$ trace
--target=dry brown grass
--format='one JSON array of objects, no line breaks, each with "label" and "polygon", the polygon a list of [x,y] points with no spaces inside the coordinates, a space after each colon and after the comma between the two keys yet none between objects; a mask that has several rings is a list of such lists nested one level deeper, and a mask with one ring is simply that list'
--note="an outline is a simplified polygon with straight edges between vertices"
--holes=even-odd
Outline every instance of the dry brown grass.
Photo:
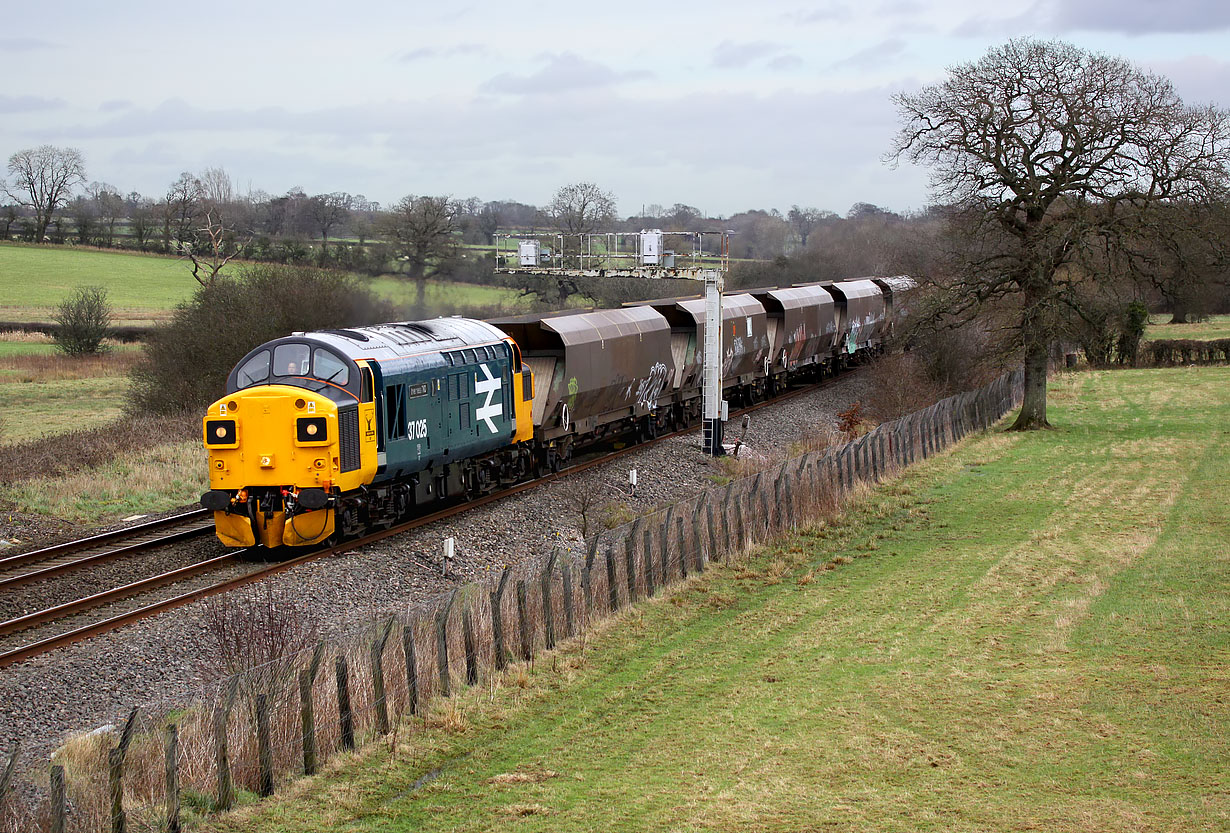
[{"label": "dry brown grass", "polygon": [[[102,377],[124,377],[139,359],[139,352],[134,350],[112,350],[104,354],[81,357],[71,357],[58,353],[35,353],[0,356],[0,383],[24,383],[88,379]],[[108,346],[114,347],[116,343],[108,342]]]},{"label": "dry brown grass", "polygon": [[199,441],[200,414],[182,414],[171,417],[129,416],[109,425],[52,436],[0,447],[0,486],[34,478],[53,478],[105,464],[122,455],[170,443]]}]

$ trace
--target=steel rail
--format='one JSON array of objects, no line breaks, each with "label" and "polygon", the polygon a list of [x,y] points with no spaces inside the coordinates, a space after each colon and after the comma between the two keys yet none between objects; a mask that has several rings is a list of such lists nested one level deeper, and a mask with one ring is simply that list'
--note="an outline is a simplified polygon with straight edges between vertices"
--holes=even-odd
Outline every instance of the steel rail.
[{"label": "steel rail", "polygon": [[193,564],[49,608],[20,616],[0,623],[0,637],[40,624],[67,616],[120,599],[140,594],[164,585],[177,582],[239,561],[238,554],[232,552]]},{"label": "steel rail", "polygon": [[209,510],[199,509],[181,514],[91,536],[76,540],[53,545],[35,550],[10,556],[0,559],[0,572],[7,572],[15,568],[34,562],[45,561],[91,548],[105,546],[112,542],[126,540],[170,526],[201,521],[212,514]]},{"label": "steel rail", "polygon": [[[51,651],[103,634],[148,617],[264,579],[317,559],[358,549],[386,538],[404,533],[598,466],[672,438],[700,430],[700,426],[692,425],[639,443],[631,444],[561,470],[478,497],[332,547],[321,548],[284,561],[266,565],[250,573],[147,605],[115,616],[0,653],[0,669]],[[23,627],[4,629],[21,620],[0,623],[0,635],[87,609],[114,599],[133,595],[169,583],[221,566],[227,561],[237,562],[244,551],[239,551],[93,596],[23,617],[27,622]],[[834,379],[827,379],[793,389],[733,412],[737,416],[792,399],[803,394],[823,389],[833,383]]]},{"label": "steel rail", "polygon": [[77,559],[32,570],[18,575],[0,579],[0,592],[67,573],[90,567],[94,567],[116,559],[167,544],[196,537],[214,530],[211,521],[151,539],[121,546]]}]

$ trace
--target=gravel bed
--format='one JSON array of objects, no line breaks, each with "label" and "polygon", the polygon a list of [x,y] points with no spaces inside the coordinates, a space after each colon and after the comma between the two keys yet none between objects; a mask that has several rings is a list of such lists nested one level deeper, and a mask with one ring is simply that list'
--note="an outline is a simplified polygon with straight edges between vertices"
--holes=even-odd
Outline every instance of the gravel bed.
[{"label": "gravel bed", "polygon": [[[316,560],[267,580],[275,593],[296,600],[322,636],[337,636],[455,586],[487,577],[507,565],[540,553],[559,542],[579,544],[582,507],[591,530],[599,528],[603,513],[629,519],[700,491],[728,469],[699,453],[700,431],[672,438],[608,463],[353,552]],[[168,707],[188,701],[221,675],[215,639],[209,625],[209,606],[217,600],[205,600],[0,671],[0,749],[22,740],[24,768],[45,772],[47,755],[69,735],[119,721],[134,704]],[[836,414],[866,395],[867,375],[855,372],[821,389],[755,411],[741,454],[785,457],[792,444],[836,425]],[[448,577],[441,575],[442,539],[454,536],[458,554]],[[628,468],[639,471],[635,497],[628,493]],[[742,434],[738,419],[728,424],[728,443]],[[581,495],[593,495],[588,507]]]}]

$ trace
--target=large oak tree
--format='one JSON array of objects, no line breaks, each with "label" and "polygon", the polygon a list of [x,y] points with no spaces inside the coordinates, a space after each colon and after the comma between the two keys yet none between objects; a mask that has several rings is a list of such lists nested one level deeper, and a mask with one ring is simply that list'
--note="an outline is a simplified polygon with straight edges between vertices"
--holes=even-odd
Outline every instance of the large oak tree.
[{"label": "large oak tree", "polygon": [[42,242],[55,211],[66,204],[73,188],[85,182],[85,166],[80,150],[43,145],[15,152],[8,160],[8,173],[14,177],[14,183],[4,189],[9,196],[33,211],[35,216],[35,242]]},{"label": "large oak tree", "polygon": [[1049,347],[1060,318],[1078,307],[1089,284],[1105,278],[1106,263],[1131,263],[1112,254],[1124,241],[1137,239],[1158,206],[1206,203],[1223,197],[1230,158],[1230,131],[1226,112],[1213,106],[1187,107],[1167,79],[1141,70],[1123,59],[1090,52],[1062,42],[1017,39],[992,49],[978,61],[950,67],[946,81],[894,98],[903,122],[891,156],[930,166],[935,198],[952,208],[962,256],[949,284],[952,312],[971,314],[990,302],[1014,304],[1017,342],[1024,356],[1025,397],[1013,429],[1023,430],[1047,427],[1046,392]]}]

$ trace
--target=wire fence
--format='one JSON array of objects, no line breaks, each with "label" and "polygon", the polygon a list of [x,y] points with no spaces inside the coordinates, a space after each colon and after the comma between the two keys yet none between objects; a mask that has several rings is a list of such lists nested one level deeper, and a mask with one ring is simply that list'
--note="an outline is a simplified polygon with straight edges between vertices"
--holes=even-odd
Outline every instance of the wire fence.
[{"label": "wire fence", "polygon": [[613,614],[759,542],[830,516],[850,491],[936,453],[970,433],[988,428],[1021,400],[1022,376],[1017,370],[980,389],[947,398],[926,409],[887,423],[843,446],[806,453],[589,537],[582,546],[559,546],[507,569],[495,580],[463,586],[432,600],[410,602],[395,616],[368,624],[346,636],[241,672],[212,687],[186,708],[148,707],[133,710],[121,732],[84,736],[58,752],[45,791],[13,800],[9,788],[16,748],[0,779],[0,831],[114,831],[179,831],[185,813],[225,812],[245,793],[269,796],[300,776],[315,774],[328,759],[378,739],[396,748],[400,734],[459,725],[454,694],[464,688],[489,684]]}]

